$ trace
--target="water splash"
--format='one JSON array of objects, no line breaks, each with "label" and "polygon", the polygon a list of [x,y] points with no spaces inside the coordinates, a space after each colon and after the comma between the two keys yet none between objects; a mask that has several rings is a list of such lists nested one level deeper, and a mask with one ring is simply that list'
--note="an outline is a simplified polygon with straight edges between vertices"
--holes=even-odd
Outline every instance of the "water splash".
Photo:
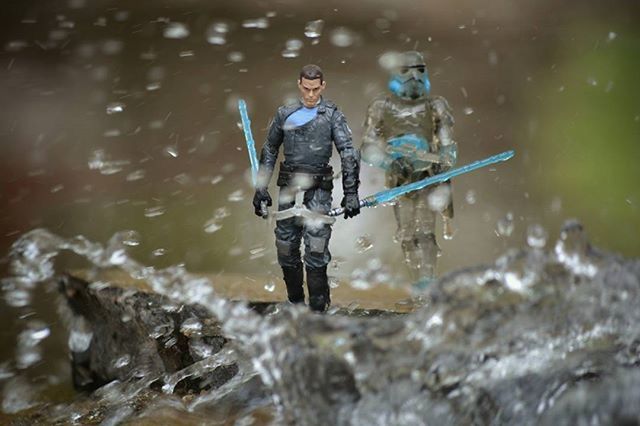
[{"label": "water splash", "polygon": [[[192,338],[189,349],[203,357],[191,366],[165,378],[142,375],[137,381],[113,382],[94,393],[97,400],[114,410],[123,404],[125,415],[120,420],[135,416],[125,405],[159,379],[165,392],[172,392],[181,380],[234,362],[239,369],[232,379],[216,389],[202,392],[187,405],[191,411],[217,404],[243,389],[273,399],[280,409],[280,423],[357,425],[382,424],[420,424],[425,421],[441,424],[466,424],[473,418],[502,419],[509,424],[539,424],[560,414],[555,410],[566,402],[565,396],[580,392],[580,377],[614,376],[640,357],[636,351],[640,320],[640,264],[593,251],[580,224],[572,222],[565,225],[553,251],[538,245],[510,251],[490,266],[458,271],[432,284],[423,296],[425,304],[410,315],[360,319],[336,315],[313,315],[303,306],[280,305],[271,315],[261,316],[242,303],[233,303],[218,297],[210,280],[189,274],[181,265],[159,270],[138,263],[126,254],[126,235],[116,235],[104,246],[79,237],[67,240],[40,229],[21,236],[11,253],[13,276],[35,284],[52,276],[51,260],[61,250],[72,250],[100,268],[118,267],[134,279],[144,279],[153,291],[171,300],[164,309],[177,310],[181,304],[198,304],[219,321],[220,328],[234,344],[223,352],[213,353],[199,335],[201,321],[187,320],[176,326]],[[159,325],[157,332],[164,336],[172,326]],[[380,260],[372,261],[371,271],[384,266]],[[616,404],[602,403],[597,410],[608,410]],[[618,394],[614,385],[608,394],[615,400]],[[259,378],[260,387],[250,387]]]}]

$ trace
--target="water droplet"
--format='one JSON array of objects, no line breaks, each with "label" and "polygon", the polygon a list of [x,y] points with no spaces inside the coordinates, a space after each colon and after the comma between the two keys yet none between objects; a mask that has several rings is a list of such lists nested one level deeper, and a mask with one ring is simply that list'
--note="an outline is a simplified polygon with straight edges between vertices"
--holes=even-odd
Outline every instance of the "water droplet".
[{"label": "water droplet", "polygon": [[222,225],[219,224],[216,219],[210,219],[205,223],[204,227],[204,231],[207,233],[214,233],[222,228]]},{"label": "water droplet", "polygon": [[172,146],[169,146],[165,147],[163,151],[165,155],[173,158],[177,158],[179,155],[178,150],[176,146],[170,145]]},{"label": "water droplet", "polygon": [[166,249],[162,248],[159,248],[154,250],[153,249],[152,254],[153,256],[158,257],[162,256],[166,254]]},{"label": "water droplet", "polygon": [[140,245],[140,240],[141,238],[139,233],[135,231],[123,231],[125,232],[121,233],[122,237],[121,241],[123,245],[133,247]]},{"label": "water droplet", "polygon": [[378,58],[378,62],[381,68],[389,72],[399,67],[401,63],[402,59],[401,54],[395,51],[388,51],[383,54]]},{"label": "water droplet", "polygon": [[181,58],[194,57],[195,55],[195,53],[191,50],[187,50],[179,52],[179,57]]},{"label": "water droplet", "polygon": [[598,83],[597,79],[593,77],[589,77],[587,80],[587,82],[589,85],[594,87],[598,85]]},{"label": "water droplet", "polygon": [[264,289],[269,292],[274,292],[276,287],[275,283],[273,282],[268,282],[264,284]]},{"label": "water droplet", "polygon": [[233,202],[239,202],[244,200],[245,198],[244,191],[242,190],[237,190],[228,195],[228,201]]},{"label": "water droplet", "polygon": [[474,109],[471,107],[466,107],[463,109],[463,113],[466,115],[470,115],[474,113]]},{"label": "water droplet", "polygon": [[444,210],[450,202],[451,198],[451,193],[450,186],[446,185],[441,185],[432,190],[429,194],[427,199],[429,207],[432,211],[440,212]]},{"label": "water droplet", "polygon": [[132,172],[127,175],[126,180],[129,181],[134,181],[143,179],[145,176],[145,172],[142,168]]},{"label": "water droplet", "polygon": [[269,27],[269,22],[267,18],[265,17],[259,17],[261,18],[243,20],[245,21],[242,22],[242,27],[247,28],[261,29],[265,29]]},{"label": "water droplet", "polygon": [[150,218],[157,217],[163,215],[166,211],[166,207],[162,206],[153,206],[155,207],[150,207],[145,209],[144,214],[144,216]]},{"label": "water droplet", "polygon": [[106,113],[109,115],[115,114],[123,112],[125,108],[125,104],[120,102],[115,102],[108,104],[106,108]]},{"label": "water droplet", "polygon": [[122,50],[124,45],[122,41],[120,40],[112,39],[110,40],[106,40],[102,45],[102,52],[106,55],[115,55],[120,54]]},{"label": "water droplet", "polygon": [[505,216],[499,220],[496,225],[496,230],[499,236],[505,237],[509,237],[512,233],[514,229],[513,214],[509,211]]},{"label": "water droplet", "polygon": [[92,331],[87,331],[72,329],[70,333],[68,342],[69,348],[72,352],[84,352],[89,348],[93,335]]},{"label": "water droplet", "polygon": [[184,23],[176,22],[171,22],[164,28],[163,35],[164,37],[170,39],[182,39],[188,37],[190,33],[188,27]]},{"label": "water droplet", "polygon": [[303,43],[301,40],[297,39],[291,39],[287,40],[285,45],[286,49],[291,50],[299,50],[303,47]]},{"label": "water droplet", "polygon": [[527,243],[530,247],[535,248],[542,248],[545,246],[547,239],[547,232],[541,225],[537,224],[533,224],[528,227],[527,232]]},{"label": "water droplet", "polygon": [[210,25],[206,32],[206,38],[208,43],[214,45],[224,45],[226,42],[226,35],[229,30],[228,24],[221,22],[217,22]]},{"label": "water droplet", "polygon": [[334,45],[338,47],[348,47],[352,45],[355,41],[356,37],[355,33],[351,30],[345,27],[340,27],[333,29],[330,35],[330,42]]},{"label": "water droplet", "polygon": [[471,205],[475,204],[477,200],[476,193],[474,190],[468,190],[465,196],[465,199],[468,204]]},{"label": "water droplet", "polygon": [[249,254],[250,252],[250,259],[252,260],[263,257],[265,254],[265,247],[261,246],[250,249]]},{"label": "water droplet", "polygon": [[488,60],[490,65],[493,66],[497,65],[498,63],[498,55],[496,51],[495,50],[491,50],[488,55]]},{"label": "water droplet", "polygon": [[359,253],[363,253],[373,248],[373,243],[370,235],[369,236],[368,234],[357,237],[356,242],[356,246],[357,250]]},{"label": "water droplet", "polygon": [[339,281],[337,278],[333,277],[329,277],[328,284],[329,282],[329,287],[332,289],[338,288],[339,286]]},{"label": "water droplet", "polygon": [[301,53],[297,50],[290,50],[286,49],[282,51],[281,56],[288,59],[298,57],[300,54]]},{"label": "water droplet", "polygon": [[202,327],[202,323],[196,318],[189,318],[182,322],[180,328],[180,332],[184,335],[189,337],[193,336],[197,336],[201,335]]},{"label": "water droplet", "polygon": [[317,38],[321,36],[324,25],[324,21],[321,19],[317,20],[310,21],[306,23],[304,33],[306,37],[313,38]]},{"label": "water droplet", "polygon": [[616,39],[618,34],[612,31],[608,33],[608,41],[610,42]]},{"label": "water droplet", "polygon": [[244,55],[242,52],[236,51],[232,51],[234,52],[230,52],[227,56],[227,58],[230,62],[239,63],[237,62],[242,62],[244,59]]},{"label": "water droplet", "polygon": [[126,354],[114,360],[114,367],[117,368],[121,368],[126,366],[129,365],[131,359],[130,355]]}]

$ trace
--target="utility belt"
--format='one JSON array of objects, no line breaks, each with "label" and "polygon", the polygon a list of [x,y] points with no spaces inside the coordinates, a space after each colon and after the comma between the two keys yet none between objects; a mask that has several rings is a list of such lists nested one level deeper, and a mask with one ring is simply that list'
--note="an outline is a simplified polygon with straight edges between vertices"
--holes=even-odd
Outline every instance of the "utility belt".
[{"label": "utility belt", "polygon": [[292,166],[285,163],[280,163],[279,173],[277,181],[277,186],[281,187],[290,186],[298,186],[304,190],[321,188],[320,189],[331,191],[333,188],[333,170],[331,166],[316,166],[302,165]]}]

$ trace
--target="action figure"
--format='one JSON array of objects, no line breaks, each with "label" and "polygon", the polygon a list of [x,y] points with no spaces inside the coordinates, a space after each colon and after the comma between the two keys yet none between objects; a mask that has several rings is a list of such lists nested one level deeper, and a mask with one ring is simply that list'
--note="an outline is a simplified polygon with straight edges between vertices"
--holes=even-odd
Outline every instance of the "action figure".
[{"label": "action figure", "polygon": [[[388,87],[393,95],[379,97],[372,102],[368,110],[363,138],[362,152],[363,160],[372,165],[386,169],[386,185],[391,188],[413,182],[444,172],[456,164],[457,147],[452,138],[452,127],[454,122],[448,102],[440,96],[429,96],[430,84],[423,56],[418,52],[410,51],[396,55]],[[398,198],[394,206],[397,228],[396,238],[401,244],[405,259],[418,286],[422,287],[434,279],[439,248],[435,236],[436,213],[440,213],[443,219],[445,239],[452,237],[451,220],[453,216],[450,181],[410,193]]]},{"label": "action figure", "polygon": [[[343,114],[334,103],[323,99],[321,95],[326,86],[321,69],[315,65],[306,65],[301,69],[298,80],[301,99],[292,105],[281,106],[270,124],[266,141],[262,148],[255,194],[253,201],[256,215],[265,216],[264,204],[271,207],[272,201],[267,189],[273,172],[280,146],[284,145],[284,161],[280,165],[277,184],[280,188],[278,203],[279,211],[292,208],[297,194],[303,194],[303,203],[310,211],[325,214],[331,209],[333,181],[333,171],[329,163],[332,152],[332,140],[341,156],[343,194],[342,205],[345,209],[345,218],[356,216],[360,211],[358,195],[360,160],[358,150],[353,147],[351,131]],[[330,304],[330,292],[327,275],[327,265],[331,258],[328,246],[332,228],[328,222],[305,220],[300,217],[291,217],[277,221],[275,232],[278,262],[282,268],[289,301],[293,303],[304,303],[303,270],[300,249],[302,236],[305,244],[304,262],[306,271],[310,308],[315,311],[325,311]]]}]

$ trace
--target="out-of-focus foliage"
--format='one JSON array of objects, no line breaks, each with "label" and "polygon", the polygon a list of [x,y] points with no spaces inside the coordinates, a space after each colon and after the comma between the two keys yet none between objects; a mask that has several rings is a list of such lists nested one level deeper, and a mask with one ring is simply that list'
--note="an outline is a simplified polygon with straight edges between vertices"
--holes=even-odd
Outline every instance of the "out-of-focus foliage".
[{"label": "out-of-focus foliage", "polygon": [[617,249],[626,255],[640,256],[640,139],[640,81],[637,76],[640,66],[640,34],[637,29],[627,28],[613,32],[591,21],[564,33],[556,53],[557,63],[544,73],[545,83],[535,87],[543,89],[538,93],[528,93],[532,100],[532,117],[540,117],[536,121],[538,130],[531,139],[531,166],[528,170],[532,184],[541,193],[557,193],[561,198],[565,215],[580,217],[586,224],[595,241]]}]

